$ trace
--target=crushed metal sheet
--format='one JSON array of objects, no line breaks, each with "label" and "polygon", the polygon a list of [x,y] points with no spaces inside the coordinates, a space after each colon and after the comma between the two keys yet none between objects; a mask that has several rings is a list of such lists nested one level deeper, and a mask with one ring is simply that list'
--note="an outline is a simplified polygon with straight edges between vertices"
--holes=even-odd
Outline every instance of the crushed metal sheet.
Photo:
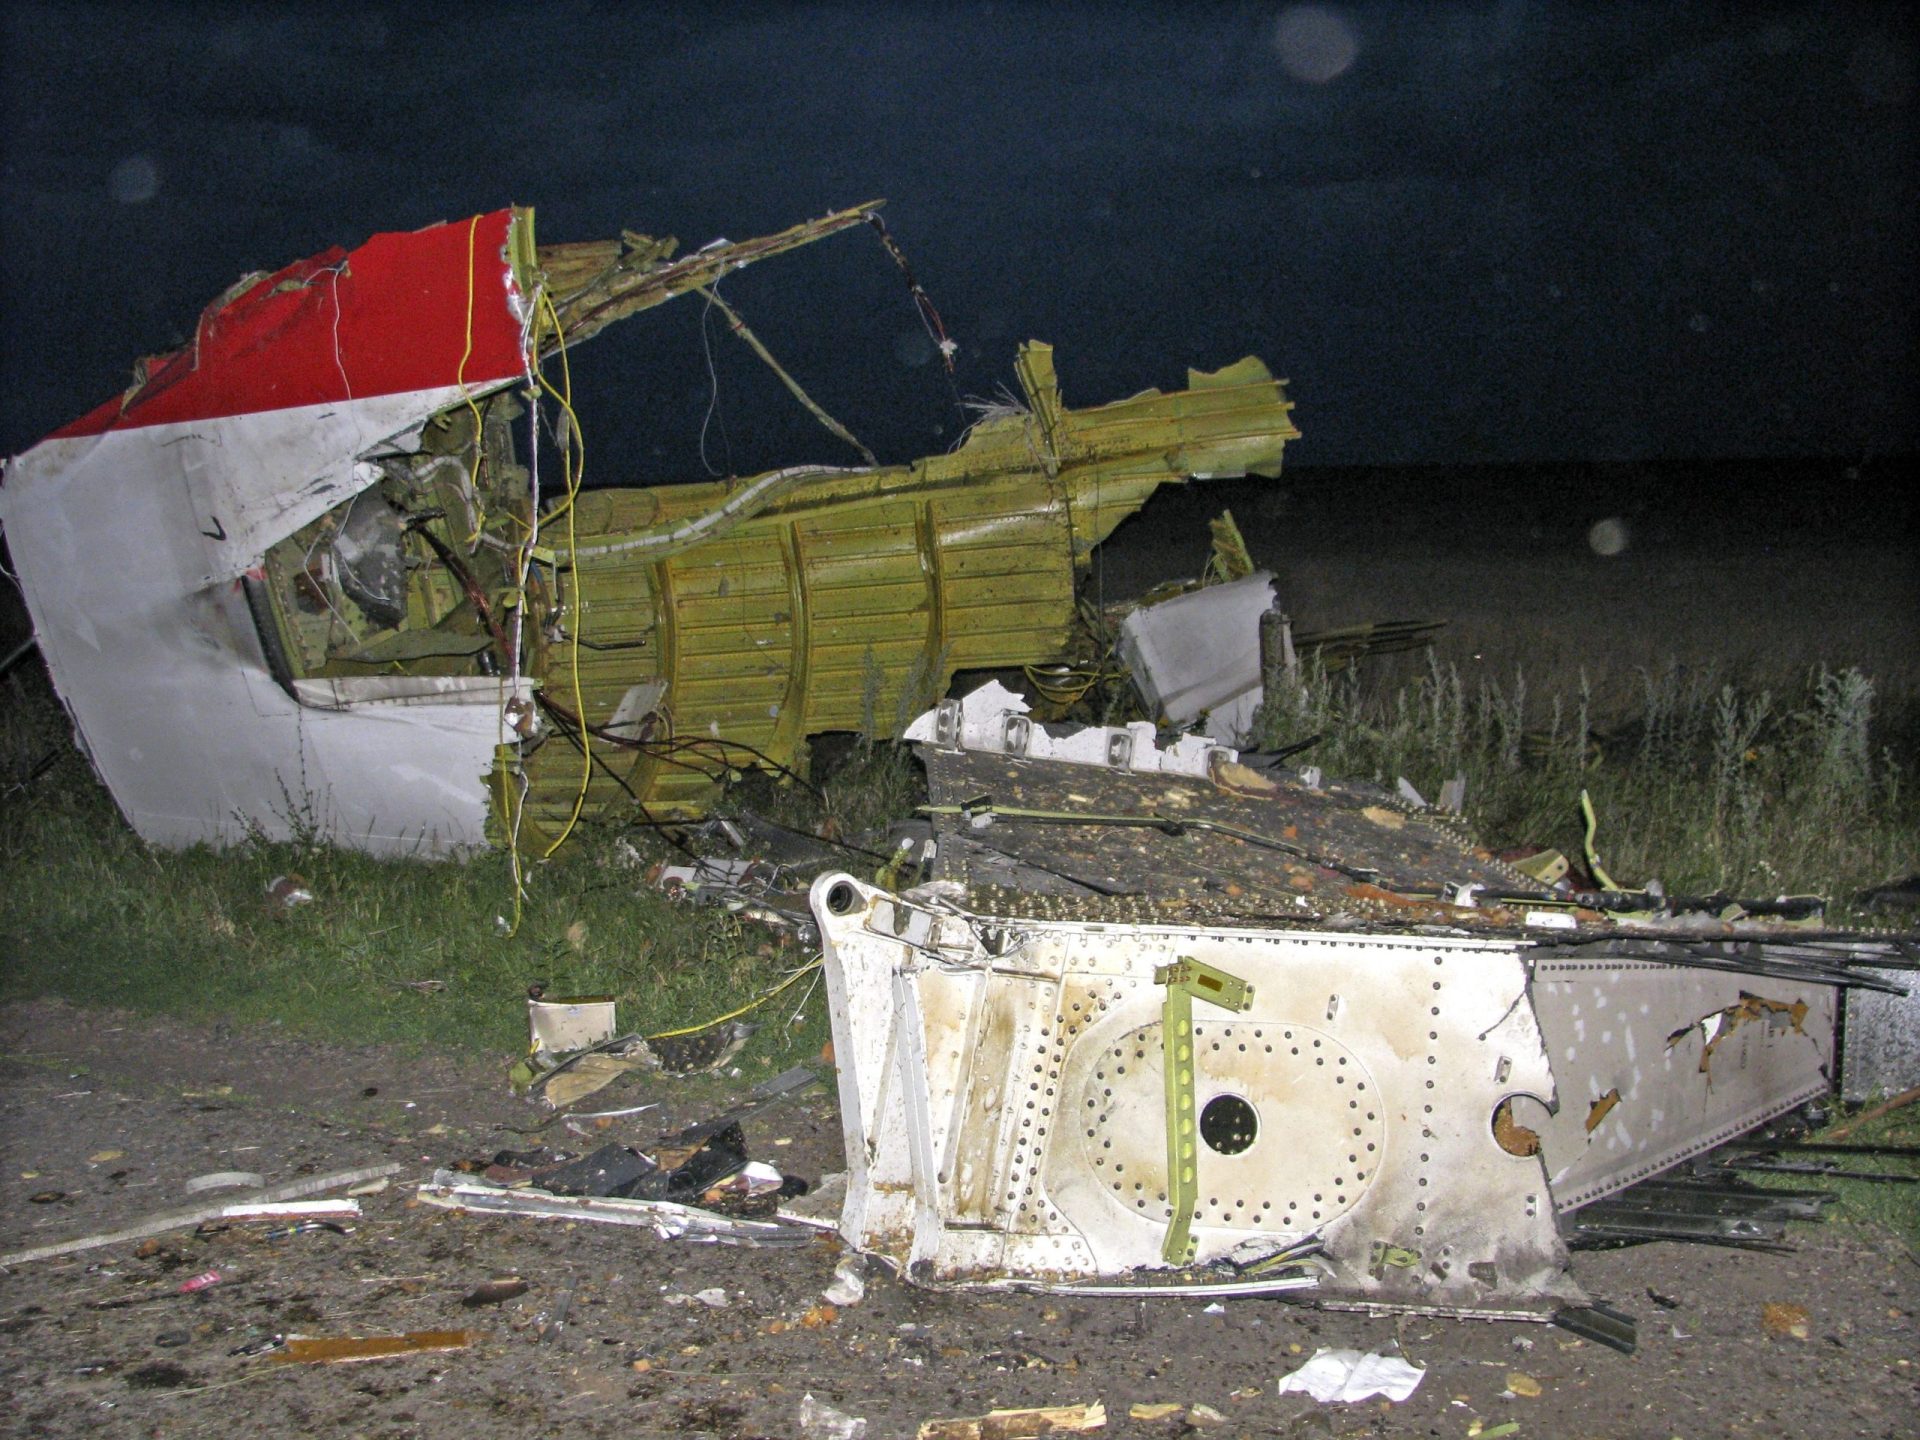
[{"label": "crushed metal sheet", "polygon": [[1259,617],[1272,608],[1275,596],[1272,573],[1262,571],[1131,610],[1122,622],[1116,649],[1153,713],[1182,728],[1204,717],[1206,734],[1229,744],[1237,743],[1250,725],[1262,695],[1262,663],[1259,641]]},{"label": "crushed metal sheet", "polygon": [[1920,1083],[1920,991],[1910,960],[1906,969],[1874,968],[1871,974],[1913,992],[1904,996],[1857,989],[1849,992],[1845,1015],[1845,1044],[1843,1049],[1841,1095],[1849,1103],[1865,1102],[1877,1095],[1898,1092]]},{"label": "crushed metal sheet", "polygon": [[512,1215],[635,1226],[652,1230],[659,1238],[752,1247],[805,1245],[813,1242],[812,1230],[777,1222],[733,1218],[675,1202],[614,1197],[563,1196],[529,1188],[509,1190],[471,1182],[456,1172],[441,1170],[417,1191],[421,1201],[438,1207],[478,1213]]},{"label": "crushed metal sheet", "polygon": [[1737,1176],[1709,1170],[1696,1172],[1672,1171],[1643,1181],[1573,1211],[1562,1223],[1570,1244],[1578,1248],[1653,1240],[1688,1240],[1750,1248],[1775,1248],[1784,1244],[1787,1223],[1818,1220],[1834,1196],[1824,1192],[1763,1189]]},{"label": "crushed metal sheet", "polygon": [[[217,1200],[199,1205],[152,1214],[128,1226],[0,1255],[0,1269],[37,1259],[50,1258],[163,1234],[174,1229],[186,1229],[223,1218],[232,1201]],[[291,1200],[337,1188],[354,1186],[398,1174],[401,1168],[397,1163],[387,1162],[378,1165],[308,1177],[269,1188],[253,1196],[255,1202],[269,1203]]]},{"label": "crushed metal sheet", "polygon": [[[1736,975],[1606,956],[1536,959],[1526,938],[1130,923],[970,911],[947,899],[913,900],[840,876],[821,876],[811,896],[824,939],[850,1176],[840,1233],[919,1283],[1116,1293],[1245,1283],[1218,1270],[1251,1244],[1276,1257],[1311,1239],[1312,1261],[1278,1277],[1331,1300],[1535,1317],[1583,1299],[1567,1270],[1558,1219],[1822,1093],[1832,1055],[1833,981],[1777,986],[1760,1003]],[[1161,1252],[1177,1235],[1167,1136],[1177,1093],[1198,1134],[1190,1215],[1195,1262],[1169,1268]],[[1193,1002],[1190,1060],[1174,1053],[1169,977],[1201,965],[1246,988],[1248,1010]],[[1726,1033],[1740,1058],[1711,1086],[1699,1068],[1699,1042],[1664,1043],[1698,1016],[1744,1006],[1756,1016]],[[1603,1096],[1599,1109],[1560,1101],[1566,1094]]]},{"label": "crushed metal sheet", "polygon": [[[1444,887],[1472,886],[1541,903],[1551,898],[1544,889],[1507,868],[1441,816],[1406,813],[1367,791],[1336,787],[1316,791],[1286,776],[1257,775],[1215,750],[1210,776],[1145,772],[922,746],[938,850],[935,877],[965,884],[998,883],[994,865],[979,858],[987,851],[1071,881],[1085,894],[1136,898],[1133,914],[1295,923],[1337,916],[1483,928],[1514,925],[1513,911],[1490,901],[1469,907],[1452,904]],[[995,897],[1000,906],[1020,914],[1022,897],[1012,893]]]}]

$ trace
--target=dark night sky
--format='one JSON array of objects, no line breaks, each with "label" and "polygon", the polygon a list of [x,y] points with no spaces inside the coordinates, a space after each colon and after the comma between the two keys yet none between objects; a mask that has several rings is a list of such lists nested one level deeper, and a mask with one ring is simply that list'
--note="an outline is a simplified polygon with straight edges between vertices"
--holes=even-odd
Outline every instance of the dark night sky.
[{"label": "dark night sky", "polygon": [[[835,206],[886,195],[889,223],[961,345],[958,390],[982,395],[1010,379],[1013,345],[1029,335],[1054,341],[1069,403],[1093,403],[1255,351],[1294,382],[1302,464],[1824,456],[1915,453],[1916,29],[1907,4],[1469,4],[626,6],[564,0],[538,6],[370,6],[9,5],[5,10],[0,252],[4,291],[0,453],[12,453],[123,387],[135,356],[182,341],[201,307],[243,271],[511,202],[535,204],[543,240],[595,238],[629,227],[701,242],[774,230]],[[868,235],[853,234],[729,282],[729,294],[799,376],[889,459],[945,447],[953,406],[891,266]],[[603,469],[686,446],[709,403],[695,300],[604,338],[577,356]],[[755,421],[760,381],[726,360],[720,418],[739,447],[821,449],[812,432]]]}]

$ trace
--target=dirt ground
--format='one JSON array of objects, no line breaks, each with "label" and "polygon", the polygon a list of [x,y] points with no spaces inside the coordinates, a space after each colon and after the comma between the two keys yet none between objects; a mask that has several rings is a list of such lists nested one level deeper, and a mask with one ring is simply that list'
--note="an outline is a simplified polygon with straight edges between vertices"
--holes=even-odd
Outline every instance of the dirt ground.
[{"label": "dirt ground", "polygon": [[[5,1087],[0,1099],[0,1251],[124,1227],[149,1214],[195,1202],[183,1184],[206,1171],[251,1170],[273,1183],[391,1161],[401,1169],[348,1235],[316,1230],[268,1240],[259,1224],[121,1243],[0,1272],[0,1380],[10,1397],[0,1431],[25,1436],[505,1436],[510,1435],[798,1437],[804,1395],[866,1420],[872,1440],[911,1435],[922,1420],[1018,1406],[1104,1402],[1110,1435],[1469,1437],[1512,1422],[1519,1437],[1920,1436],[1920,1266],[1884,1234],[1839,1223],[1800,1228],[1790,1255],[1660,1244],[1575,1257],[1581,1283],[1639,1319],[1639,1351],[1629,1358],[1545,1325],[1362,1317],[1267,1299],[1154,1302],[926,1294],[870,1267],[865,1299],[832,1312],[819,1307],[841,1253],[830,1236],[802,1250],[749,1250],[664,1241],[641,1229],[439,1211],[413,1197],[436,1166],[527,1144],[515,1131],[540,1115],[506,1092],[505,1061],[318,1045],[272,1030],[242,1031],[36,1002],[0,1009]],[[1399,1352],[1427,1373],[1407,1402],[1325,1406],[1276,1391],[1276,1382],[1320,1346]],[[828,1087],[748,1123],[749,1152],[809,1181],[842,1167],[841,1142]],[[467,1349],[352,1365],[294,1365],[238,1352],[272,1335],[372,1335],[470,1330]],[[650,1079],[620,1093],[662,1108],[614,1125],[606,1137],[636,1144],[723,1108],[761,1076],[750,1072],[713,1085]],[[495,1305],[462,1304],[478,1284],[506,1275],[525,1278],[526,1293]],[[1769,1301],[1804,1307],[1804,1337],[1768,1334],[1762,1313]],[[1184,1406],[1165,1420],[1130,1418],[1132,1405]],[[183,1295],[182,1281],[212,1270],[220,1282]],[[567,1290],[574,1293],[565,1327],[550,1324]],[[723,1290],[719,1308],[686,1297]]]}]

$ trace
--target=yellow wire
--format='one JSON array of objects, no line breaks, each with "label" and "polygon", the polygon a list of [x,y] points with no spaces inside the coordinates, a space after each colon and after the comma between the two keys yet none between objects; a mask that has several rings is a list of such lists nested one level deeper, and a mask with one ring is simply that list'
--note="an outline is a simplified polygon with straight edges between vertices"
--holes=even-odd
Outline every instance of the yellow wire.
[{"label": "yellow wire", "polygon": [[484,525],[484,506],[478,490],[478,475],[483,455],[481,411],[465,384],[465,369],[473,349],[473,320],[475,305],[475,256],[478,215],[474,215],[469,224],[467,266],[467,293],[464,349],[457,371],[456,380],[474,422],[473,459],[469,477],[469,489],[473,497],[475,520],[474,531],[463,542],[470,547],[476,543]]},{"label": "yellow wire", "polygon": [[[467,241],[467,285],[464,346],[455,379],[473,419],[473,457],[468,484],[474,502],[475,526],[465,543],[472,547],[477,541],[486,521],[477,479],[483,456],[483,417],[473,396],[466,386],[465,371],[473,350],[473,321],[475,310],[475,265],[478,216],[470,217]],[[508,796],[508,814],[503,817],[509,856],[513,898],[512,918],[507,931],[509,939],[518,932],[522,920],[523,872],[518,842],[520,816],[525,797],[513,788],[511,775],[504,777],[503,793]],[[496,764],[501,763],[498,757],[506,745],[504,706],[498,719],[496,742]]]},{"label": "yellow wire", "polygon": [[673,1038],[707,1030],[747,1013],[777,996],[805,976],[822,967],[823,960],[816,958],[794,972],[778,984],[755,999],[727,1013],[698,1024],[655,1033],[644,1037],[649,1040]]},{"label": "yellow wire", "polygon": [[1028,665],[1023,668],[1026,678],[1044,698],[1055,704],[1070,705],[1081,699],[1102,680],[1124,678],[1127,672],[1091,665],[1064,665],[1043,667]]},{"label": "yellow wire", "polygon": [[[580,638],[584,623],[584,600],[580,585],[580,568],[576,560],[571,569],[572,615],[569,637],[570,670],[574,713],[578,722],[582,761],[581,780],[566,824],[545,850],[542,859],[550,858],[570,836],[576,826],[589,791],[592,773],[591,743],[583,699],[580,668]],[[571,399],[570,365],[563,330],[549,295],[542,289],[541,301],[558,343],[563,375],[563,392],[555,396],[569,418],[569,443],[563,460],[567,482],[566,496],[558,510],[547,517],[549,521],[564,513],[567,522],[568,554],[573,555],[577,547],[575,503],[584,474],[584,438]],[[535,374],[543,393],[553,394],[536,367]],[[560,574],[555,566],[556,585]]]}]

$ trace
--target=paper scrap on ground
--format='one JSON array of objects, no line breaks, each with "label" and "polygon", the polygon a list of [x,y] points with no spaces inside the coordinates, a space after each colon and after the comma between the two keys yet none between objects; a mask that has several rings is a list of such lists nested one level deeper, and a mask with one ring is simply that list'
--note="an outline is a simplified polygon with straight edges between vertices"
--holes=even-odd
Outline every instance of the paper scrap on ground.
[{"label": "paper scrap on ground", "polygon": [[1016,1409],[997,1409],[983,1416],[934,1419],[923,1422],[917,1431],[916,1440],[1025,1440],[1057,1433],[1087,1433],[1104,1429],[1107,1417],[1103,1402],[1097,1401],[1086,1404]]},{"label": "paper scrap on ground", "polygon": [[1305,1364],[1279,1381],[1278,1393],[1303,1392],[1318,1401],[1348,1403],[1362,1401],[1379,1393],[1396,1402],[1409,1398],[1426,1373],[1399,1357],[1324,1348],[1318,1349]]},{"label": "paper scrap on ground", "polygon": [[862,1440],[867,1428],[865,1417],[856,1417],[817,1400],[808,1392],[802,1397],[798,1416],[802,1435],[808,1440]]}]

